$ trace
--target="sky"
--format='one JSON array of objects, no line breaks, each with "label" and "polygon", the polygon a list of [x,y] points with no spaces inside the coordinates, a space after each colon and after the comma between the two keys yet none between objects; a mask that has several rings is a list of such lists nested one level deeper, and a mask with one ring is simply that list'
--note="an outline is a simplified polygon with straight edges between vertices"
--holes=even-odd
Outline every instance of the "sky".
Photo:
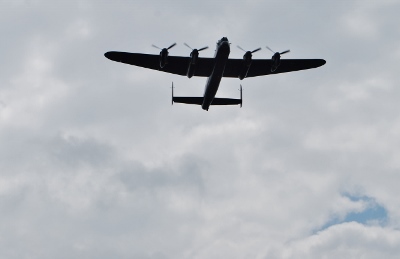
[{"label": "sky", "polygon": [[[152,259],[187,258],[398,258],[400,251],[400,88],[399,70],[400,54],[400,0],[349,0],[327,1],[305,0],[190,1],[114,0],[0,0],[0,177],[0,258],[129,258]],[[231,58],[241,58],[244,53],[237,46],[251,50],[262,47],[253,58],[272,58],[267,46],[277,51],[291,50],[284,58],[320,58],[328,61],[324,66],[311,70],[245,79],[223,78],[217,97],[239,98],[239,85],[243,86],[243,106],[211,107],[208,112],[195,105],[171,104],[171,82],[176,96],[202,96],[207,78],[188,78],[113,62],[103,56],[106,51],[159,54],[152,44],[162,47],[177,43],[169,55],[188,56],[190,52],[184,42],[195,48],[210,46],[199,55],[213,57],[216,41],[226,36],[231,43]]]}]

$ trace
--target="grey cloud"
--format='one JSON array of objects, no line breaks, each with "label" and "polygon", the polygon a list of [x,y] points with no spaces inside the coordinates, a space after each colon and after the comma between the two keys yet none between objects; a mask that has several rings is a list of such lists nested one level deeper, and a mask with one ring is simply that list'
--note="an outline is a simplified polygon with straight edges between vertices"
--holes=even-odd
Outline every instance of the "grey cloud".
[{"label": "grey cloud", "polygon": [[[289,244],[289,248],[285,251],[276,255],[282,258],[295,258],[299,257],[318,258],[324,257],[329,258],[334,258],[351,255],[355,257],[376,258],[383,256],[390,258],[395,258],[399,248],[395,244],[399,237],[398,231],[377,227],[367,227],[357,223],[352,222],[334,226],[326,230],[306,239],[293,242]],[[364,248],[364,244],[368,244],[368,246]]]},{"label": "grey cloud", "polygon": [[[1,231],[8,235],[0,240],[1,256],[9,258],[111,258],[217,258],[322,256],[328,254],[344,257],[353,255],[389,258],[397,254],[399,213],[397,179],[398,133],[397,77],[398,49],[396,2],[365,3],[354,1],[327,3],[311,1],[239,1],[187,2],[133,1],[43,1],[4,2],[0,30],[9,37],[0,43],[2,54],[0,74],[0,181]],[[103,57],[104,52],[111,50],[158,53],[150,44],[162,46],[178,42],[171,55],[189,55],[183,41],[197,47],[211,46],[203,55],[212,57],[215,41],[225,35],[231,40],[231,57],[241,58],[243,53],[234,46],[252,48],[269,46],[275,49],[292,49],[286,58],[326,58],[327,64],[319,69],[243,80],[222,79],[219,95],[226,97],[238,96],[239,83],[244,86],[244,108],[213,107],[208,113],[194,106],[170,105],[170,88],[172,80],[179,95],[202,95],[205,78],[189,79],[112,62]],[[335,217],[359,209],[360,204],[344,198],[342,193],[354,193],[356,189],[388,209],[388,224],[383,228],[349,223],[335,225],[318,233],[313,233]],[[257,58],[269,58],[271,54],[265,49],[256,54]]]}]

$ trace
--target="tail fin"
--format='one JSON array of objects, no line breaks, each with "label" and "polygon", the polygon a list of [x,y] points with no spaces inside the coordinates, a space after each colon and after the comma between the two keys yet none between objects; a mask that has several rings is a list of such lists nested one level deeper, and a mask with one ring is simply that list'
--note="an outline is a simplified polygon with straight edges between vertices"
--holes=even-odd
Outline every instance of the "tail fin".
[{"label": "tail fin", "polygon": [[172,99],[171,100],[173,106],[174,100],[174,90],[173,81],[172,84],[172,88],[171,86],[172,92]]},{"label": "tail fin", "polygon": [[243,101],[242,94],[242,85],[240,85],[240,108],[242,108]]}]

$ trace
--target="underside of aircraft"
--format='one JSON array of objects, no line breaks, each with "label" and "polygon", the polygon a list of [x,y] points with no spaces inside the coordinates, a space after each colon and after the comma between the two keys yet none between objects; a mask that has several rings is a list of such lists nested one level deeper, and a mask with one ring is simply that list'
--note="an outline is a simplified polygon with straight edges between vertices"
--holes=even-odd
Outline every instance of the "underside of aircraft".
[{"label": "underside of aircraft", "polygon": [[[214,58],[199,57],[199,52],[208,48],[193,49],[189,57],[175,56],[169,56],[168,50],[176,45],[176,42],[167,48],[161,48],[160,55],[112,51],[105,53],[105,57],[114,61],[183,76],[190,78],[194,76],[203,77],[208,77],[203,97],[172,97],[172,102],[201,105],[204,110],[208,110],[211,105],[242,105],[242,96],[240,99],[222,98],[216,98],[215,96],[218,90],[222,77],[238,78],[242,80],[245,78],[290,72],[315,68],[325,65],[326,61],[322,59],[281,59],[281,55],[288,53],[289,50],[281,52],[275,52],[271,59],[253,59],[251,54],[262,49],[260,48],[250,51],[246,51],[242,59],[229,59],[230,45],[228,38],[224,37],[217,42]],[[191,47],[185,43],[186,47]],[[268,46],[267,48],[272,51]]]}]

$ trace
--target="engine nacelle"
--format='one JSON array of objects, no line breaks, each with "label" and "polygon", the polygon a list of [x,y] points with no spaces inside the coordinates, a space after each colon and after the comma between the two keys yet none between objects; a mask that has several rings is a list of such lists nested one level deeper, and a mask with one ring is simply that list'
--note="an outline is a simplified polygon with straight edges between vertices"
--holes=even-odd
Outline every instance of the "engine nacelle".
[{"label": "engine nacelle", "polygon": [[195,69],[199,54],[199,51],[196,49],[195,49],[191,52],[190,57],[190,61],[188,67],[187,74],[186,74],[188,78],[190,78],[194,75],[195,71]]},{"label": "engine nacelle", "polygon": [[279,52],[277,52],[272,56],[271,60],[272,58],[271,72],[277,71],[275,70],[278,68],[280,64],[280,58],[281,56]]},{"label": "engine nacelle", "polygon": [[168,65],[168,55],[169,53],[167,48],[165,48],[161,50],[160,55],[160,68],[164,68],[167,63]]},{"label": "engine nacelle", "polygon": [[191,58],[191,64],[195,65],[197,62],[199,54],[199,51],[196,49],[195,49],[191,52],[190,56]]},{"label": "engine nacelle", "polygon": [[243,59],[242,65],[241,67],[238,78],[241,80],[243,80],[247,75],[251,65],[252,61],[252,55],[250,51],[248,51],[244,54]]},{"label": "engine nacelle", "polygon": [[195,69],[196,65],[191,63],[191,61],[188,66],[187,74],[186,74],[188,78],[190,78],[194,75],[195,71]]}]

